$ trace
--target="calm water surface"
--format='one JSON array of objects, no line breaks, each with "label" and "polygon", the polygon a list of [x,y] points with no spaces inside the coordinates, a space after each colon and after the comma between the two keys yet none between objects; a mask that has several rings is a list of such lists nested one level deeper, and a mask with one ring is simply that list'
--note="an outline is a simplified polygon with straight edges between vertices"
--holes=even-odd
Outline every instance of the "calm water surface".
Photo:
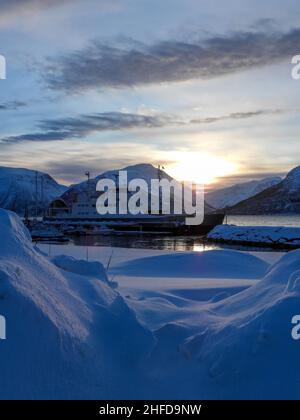
[{"label": "calm water surface", "polygon": [[[162,250],[185,251],[196,251],[201,252],[214,249],[233,249],[259,251],[276,251],[266,248],[260,248],[237,246],[233,246],[206,244],[202,237],[192,236],[185,236],[179,237],[155,235],[146,235],[141,234],[136,235],[88,236],[73,237],[70,244],[74,245],[90,247],[101,247],[99,246],[113,247],[147,249]],[[298,216],[228,216],[226,223],[242,226],[281,226],[300,227],[300,215]],[[69,246],[67,244],[63,246]]]}]

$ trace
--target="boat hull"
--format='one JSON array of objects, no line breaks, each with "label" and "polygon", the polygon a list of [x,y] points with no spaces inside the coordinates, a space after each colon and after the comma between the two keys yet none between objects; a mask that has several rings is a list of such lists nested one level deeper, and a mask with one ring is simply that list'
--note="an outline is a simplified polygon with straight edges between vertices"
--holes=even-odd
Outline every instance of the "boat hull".
[{"label": "boat hull", "polygon": [[225,216],[224,214],[206,214],[203,223],[199,225],[185,225],[185,218],[160,216],[154,217],[148,217],[146,216],[133,218],[123,217],[117,217],[113,218],[109,217],[104,217],[100,219],[89,219],[69,218],[45,218],[45,221],[58,227],[65,226],[83,226],[87,228],[102,224],[109,228],[112,232],[116,231],[130,234],[135,233],[156,233],[181,236],[179,235],[198,235],[203,236],[209,233],[214,227],[223,223]]}]

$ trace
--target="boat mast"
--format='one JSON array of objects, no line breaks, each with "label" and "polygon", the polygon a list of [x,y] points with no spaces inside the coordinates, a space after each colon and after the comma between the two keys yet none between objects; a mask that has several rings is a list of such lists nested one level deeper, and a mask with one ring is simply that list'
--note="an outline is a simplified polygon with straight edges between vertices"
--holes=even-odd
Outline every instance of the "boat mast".
[{"label": "boat mast", "polygon": [[87,177],[87,189],[88,197],[89,199],[90,187],[90,173],[88,170],[85,174]]},{"label": "boat mast", "polygon": [[[164,165],[163,167],[160,163],[158,166],[158,177],[159,183],[161,182],[162,178],[162,169],[164,169]],[[160,188],[159,189],[159,213],[162,214],[162,192]]]},{"label": "boat mast", "polygon": [[85,174],[87,177],[87,193],[88,205],[90,205],[90,171],[86,171]]},{"label": "boat mast", "polygon": [[41,179],[41,198],[42,214],[44,218],[45,215],[44,199],[44,179],[42,174]]},{"label": "boat mast", "polygon": [[161,180],[161,165],[158,165],[158,179],[160,183]]},{"label": "boat mast", "polygon": [[35,183],[36,195],[35,193],[36,197],[35,197],[36,199],[36,207],[35,211],[36,215],[36,220],[38,217],[38,173],[36,170],[35,177]]}]

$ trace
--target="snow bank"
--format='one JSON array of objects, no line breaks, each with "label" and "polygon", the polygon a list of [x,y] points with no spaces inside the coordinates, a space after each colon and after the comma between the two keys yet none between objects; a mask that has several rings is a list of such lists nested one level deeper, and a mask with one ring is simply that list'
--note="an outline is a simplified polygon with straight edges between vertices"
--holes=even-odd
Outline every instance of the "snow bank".
[{"label": "snow bank", "polygon": [[234,278],[255,279],[263,277],[268,268],[268,264],[262,260],[252,255],[242,252],[227,250],[215,250],[201,253],[193,252],[194,253],[171,254],[146,258],[142,258],[118,265],[111,272],[130,276],[155,277],[163,276],[168,277],[219,278]]},{"label": "snow bank", "polygon": [[300,343],[292,339],[291,334],[292,326],[291,321],[294,315],[299,314],[300,290],[300,251],[295,251],[285,256],[271,268],[263,280],[250,288],[238,294],[218,303],[210,305],[203,313],[206,323],[200,327],[200,332],[186,339],[180,350],[188,359],[197,360],[199,366],[205,367],[208,378],[207,388],[218,398],[264,398],[277,399],[300,398],[300,393],[298,385],[300,380],[300,371],[296,368],[300,352]]},{"label": "snow bank", "polygon": [[68,256],[63,255],[57,256],[52,258],[51,261],[58,267],[66,271],[73,273],[97,278],[104,282],[108,285],[108,278],[105,270],[103,265],[99,262],[92,262],[81,260],[76,260],[75,258]]},{"label": "snow bank", "polygon": [[52,258],[51,261],[58,267],[68,272],[76,274],[83,276],[94,277],[94,278],[103,282],[110,287],[114,289],[118,288],[118,283],[113,281],[109,281],[105,268],[101,262],[93,261],[77,260],[70,256],[63,255],[59,255]]},{"label": "snow bank", "polygon": [[[0,209],[0,228],[1,232],[0,253],[0,314],[5,316],[7,325],[7,340],[0,342],[0,399],[13,398],[29,399],[40,398],[111,398],[124,397],[133,398],[132,389],[139,390],[139,376],[137,367],[152,348],[152,334],[138,322],[135,315],[120,295],[106,284],[106,277],[99,278],[99,274],[104,275],[99,265],[90,266],[86,277],[72,273],[83,266],[79,263],[75,270],[71,269],[77,264],[64,264],[68,271],[60,269],[33,247],[29,233],[16,215]],[[130,374],[131,384],[126,382]]]},{"label": "snow bank", "polygon": [[[152,397],[199,399],[300,399],[299,381],[300,373],[297,368],[300,352],[300,342],[292,339],[292,318],[300,312],[300,251],[295,251],[286,254],[277,262],[268,268],[263,279],[247,289],[229,298],[226,293],[220,293],[209,302],[192,302],[187,300],[175,301],[173,296],[166,294],[159,299],[150,297],[133,304],[137,312],[141,312],[146,323],[159,323],[160,327],[155,331],[156,343],[149,362],[149,367],[159,384],[152,393]],[[234,253],[238,260],[240,253]],[[158,257],[157,266],[161,265]],[[163,323],[162,318],[169,321]],[[233,263],[232,271],[236,270]]]},{"label": "snow bank", "polygon": [[210,232],[207,237],[207,239],[220,242],[261,245],[265,245],[273,247],[300,247],[300,228],[292,227],[273,227],[269,226],[265,227],[260,226],[256,227],[256,226],[251,227],[230,225],[219,225]]}]

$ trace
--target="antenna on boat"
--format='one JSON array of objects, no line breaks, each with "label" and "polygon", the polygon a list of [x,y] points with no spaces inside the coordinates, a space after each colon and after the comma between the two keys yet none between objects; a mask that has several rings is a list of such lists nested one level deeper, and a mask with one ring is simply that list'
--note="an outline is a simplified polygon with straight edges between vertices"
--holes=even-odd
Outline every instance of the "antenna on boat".
[{"label": "antenna on boat", "polygon": [[90,199],[90,171],[86,171],[85,174],[87,178],[87,187],[86,192],[88,200],[89,203]]},{"label": "antenna on boat", "polygon": [[[163,167],[160,163],[158,166],[158,178],[159,182],[161,181],[162,177],[162,172],[161,174],[162,170],[166,169],[164,167],[164,165]],[[161,199],[162,201],[161,191],[159,191],[159,204],[160,202],[162,206],[162,204]],[[159,211],[161,214],[162,210],[162,209],[160,209]]]},{"label": "antenna on boat", "polygon": [[158,177],[159,181],[161,181],[162,175],[161,173],[163,169],[164,170],[165,169],[164,166],[163,166],[159,164],[158,167]]},{"label": "antenna on boat", "polygon": [[89,192],[90,186],[90,171],[86,171],[85,174],[85,175],[87,178],[87,189]]}]

